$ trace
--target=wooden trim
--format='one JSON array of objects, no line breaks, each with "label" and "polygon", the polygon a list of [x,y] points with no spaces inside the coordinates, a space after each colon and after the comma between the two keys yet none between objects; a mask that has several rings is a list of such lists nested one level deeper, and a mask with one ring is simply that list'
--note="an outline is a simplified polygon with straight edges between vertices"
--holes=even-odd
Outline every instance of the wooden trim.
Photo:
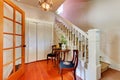
[{"label": "wooden trim", "polygon": [[4,16],[4,18],[13,22],[13,19],[12,19],[8,17]]},{"label": "wooden trim", "polygon": [[14,48],[12,47],[8,48],[3,48],[3,50],[7,50],[12,49]]},{"label": "wooden trim", "polygon": [[[16,70],[15,69],[15,52],[16,52],[15,48],[16,42],[15,35],[13,35],[13,72],[14,74]],[[16,16],[16,12],[14,8],[13,13],[13,34],[17,33],[16,32],[16,26],[15,22]]]},{"label": "wooden trim", "polygon": [[20,59],[22,58],[20,57],[16,59],[14,60],[16,61]]},{"label": "wooden trim", "polygon": [[3,45],[3,11],[4,13],[3,8],[3,0],[0,0],[0,80],[3,80],[3,49],[2,51]]},{"label": "wooden trim", "polygon": [[21,25],[23,24],[17,21],[16,22],[16,23]]},{"label": "wooden trim", "polygon": [[[14,20],[6,16],[3,17],[6,19],[11,21],[15,21]],[[21,25],[23,24],[15,20],[16,23]]]},{"label": "wooden trim", "polygon": [[39,60],[27,63],[24,64],[29,64],[42,61],[47,61],[47,59],[42,59],[44,60]]},{"label": "wooden trim", "polygon": [[[3,64],[3,67],[7,66],[12,63],[14,62],[12,61],[9,62],[5,64]],[[16,61],[22,58],[20,57],[14,60]]]},{"label": "wooden trim", "polygon": [[19,36],[23,36],[20,34],[16,34],[7,32],[3,32],[3,34],[14,35]]},{"label": "wooden trim", "polygon": [[12,61],[9,62],[5,64],[3,64],[3,67],[7,66],[12,63],[14,62]]},{"label": "wooden trim", "polygon": [[44,60],[38,60],[35,62],[46,61],[47,61],[47,59],[42,59]]},{"label": "wooden trim", "polygon": [[15,47],[3,48],[3,50],[7,50],[15,48],[21,48],[23,46],[15,46]]},{"label": "wooden trim", "polygon": [[22,46],[17,46],[14,48],[22,48]]},{"label": "wooden trim", "polygon": [[20,34],[13,34],[17,36],[23,36]]},{"label": "wooden trim", "polygon": [[15,35],[13,33],[3,32],[3,34],[11,35]]},{"label": "wooden trim", "polygon": [[[22,17],[21,21],[22,19],[22,33],[23,37],[22,35],[22,41],[21,39],[22,43],[21,41],[22,45],[23,46],[25,45],[25,13],[23,11]],[[25,47],[23,47],[22,48],[22,64],[24,67],[25,63]]]}]

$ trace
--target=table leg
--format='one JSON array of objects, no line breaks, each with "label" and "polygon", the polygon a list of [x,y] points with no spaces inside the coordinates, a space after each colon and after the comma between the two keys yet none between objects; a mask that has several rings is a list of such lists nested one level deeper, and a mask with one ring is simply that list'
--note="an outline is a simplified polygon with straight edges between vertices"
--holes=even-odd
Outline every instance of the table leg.
[{"label": "table leg", "polygon": [[63,61],[65,61],[65,53],[64,51],[64,56]]}]

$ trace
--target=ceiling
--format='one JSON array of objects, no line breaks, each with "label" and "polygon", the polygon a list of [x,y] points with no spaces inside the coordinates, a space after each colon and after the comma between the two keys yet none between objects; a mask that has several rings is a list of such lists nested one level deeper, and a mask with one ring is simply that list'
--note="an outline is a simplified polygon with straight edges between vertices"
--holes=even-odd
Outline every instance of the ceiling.
[{"label": "ceiling", "polygon": [[[28,4],[35,7],[39,7],[38,1],[40,0],[15,0],[26,4]],[[56,11],[65,0],[52,0],[53,2],[53,6],[51,10],[52,11]]]}]

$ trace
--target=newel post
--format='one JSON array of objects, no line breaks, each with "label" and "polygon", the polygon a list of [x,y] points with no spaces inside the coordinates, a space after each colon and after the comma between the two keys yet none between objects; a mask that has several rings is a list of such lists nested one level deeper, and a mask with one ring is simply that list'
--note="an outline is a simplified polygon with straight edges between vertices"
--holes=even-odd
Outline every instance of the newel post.
[{"label": "newel post", "polygon": [[100,60],[99,58],[100,54],[100,30],[98,29],[90,29],[92,30],[88,30],[88,54],[89,52],[88,57],[88,68],[86,78],[86,80],[98,80],[101,76],[101,67],[99,59]]}]

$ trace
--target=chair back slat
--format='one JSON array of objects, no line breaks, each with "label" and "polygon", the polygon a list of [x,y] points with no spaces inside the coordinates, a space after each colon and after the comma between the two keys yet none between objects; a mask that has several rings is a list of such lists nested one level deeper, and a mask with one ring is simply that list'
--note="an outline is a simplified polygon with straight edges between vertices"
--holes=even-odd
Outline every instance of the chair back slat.
[{"label": "chair back slat", "polygon": [[52,45],[52,53],[54,53],[54,49],[56,48],[56,45]]},{"label": "chair back slat", "polygon": [[78,50],[73,50],[73,58],[72,62],[74,63],[74,68],[76,68],[78,64]]}]

